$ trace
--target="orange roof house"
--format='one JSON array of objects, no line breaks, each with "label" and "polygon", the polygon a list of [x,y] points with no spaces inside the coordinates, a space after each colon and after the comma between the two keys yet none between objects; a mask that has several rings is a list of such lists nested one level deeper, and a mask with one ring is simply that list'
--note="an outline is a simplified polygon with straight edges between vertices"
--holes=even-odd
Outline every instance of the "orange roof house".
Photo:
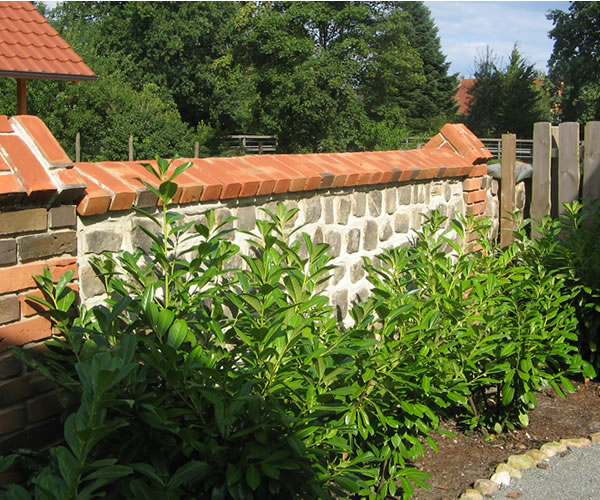
[{"label": "orange roof house", "polygon": [[458,104],[458,112],[464,115],[468,114],[469,106],[469,102],[471,98],[469,92],[473,85],[476,79],[461,79],[456,93],[454,97]]},{"label": "orange roof house", "polygon": [[17,103],[18,114],[26,114],[26,81],[32,79],[48,79],[77,81],[98,79],[95,74],[30,2],[8,1],[0,1],[0,76],[16,78],[17,82]]}]

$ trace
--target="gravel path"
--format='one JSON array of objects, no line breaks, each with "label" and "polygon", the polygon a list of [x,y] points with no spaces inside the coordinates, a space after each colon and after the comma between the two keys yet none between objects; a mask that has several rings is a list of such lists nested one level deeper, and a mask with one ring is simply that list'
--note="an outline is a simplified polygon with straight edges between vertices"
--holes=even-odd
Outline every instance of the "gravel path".
[{"label": "gravel path", "polygon": [[[503,486],[495,493],[484,498],[494,500],[503,500],[507,498],[518,498],[522,500],[600,500],[600,443],[594,443],[588,447],[580,449],[570,449],[568,454],[562,457],[554,456],[549,460],[547,469],[532,468],[522,471],[522,479],[512,478],[509,486]],[[521,493],[521,496],[508,495],[512,493]]]}]

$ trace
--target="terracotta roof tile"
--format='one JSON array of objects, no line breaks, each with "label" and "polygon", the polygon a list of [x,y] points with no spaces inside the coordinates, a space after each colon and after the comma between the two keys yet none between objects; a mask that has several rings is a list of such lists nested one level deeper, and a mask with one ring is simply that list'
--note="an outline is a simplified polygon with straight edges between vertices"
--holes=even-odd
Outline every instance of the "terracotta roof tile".
[{"label": "terracotta roof tile", "polygon": [[77,80],[93,80],[97,78],[95,74],[60,36],[30,2],[2,1],[0,5],[0,75],[14,77]]}]

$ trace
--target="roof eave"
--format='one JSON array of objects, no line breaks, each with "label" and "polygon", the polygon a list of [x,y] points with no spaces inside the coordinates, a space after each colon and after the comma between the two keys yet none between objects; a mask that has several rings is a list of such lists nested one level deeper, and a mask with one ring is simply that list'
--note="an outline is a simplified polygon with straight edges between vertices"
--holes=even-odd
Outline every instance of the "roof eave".
[{"label": "roof eave", "polygon": [[93,81],[98,79],[98,76],[94,74],[90,75],[84,75],[66,74],[56,73],[34,72],[24,72],[14,71],[0,70],[0,77],[7,77],[23,79],[42,79],[57,80],[80,81]]}]

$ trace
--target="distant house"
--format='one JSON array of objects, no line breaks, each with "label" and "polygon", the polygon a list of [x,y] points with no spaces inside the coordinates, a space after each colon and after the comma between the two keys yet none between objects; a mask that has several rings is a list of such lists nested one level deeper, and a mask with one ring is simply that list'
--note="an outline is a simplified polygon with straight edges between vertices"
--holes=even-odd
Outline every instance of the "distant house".
[{"label": "distant house", "polygon": [[[458,104],[458,111],[460,114],[467,115],[469,108],[469,102],[471,98],[469,92],[477,79],[470,79],[461,79],[458,86],[457,90],[454,96]],[[540,88],[544,81],[540,78],[535,78],[534,80],[536,87]]]},{"label": "distant house", "polygon": [[468,111],[470,98],[469,91],[474,85],[475,79],[461,79],[459,83],[457,91],[454,96],[458,104],[458,111],[460,114],[467,115]]}]

